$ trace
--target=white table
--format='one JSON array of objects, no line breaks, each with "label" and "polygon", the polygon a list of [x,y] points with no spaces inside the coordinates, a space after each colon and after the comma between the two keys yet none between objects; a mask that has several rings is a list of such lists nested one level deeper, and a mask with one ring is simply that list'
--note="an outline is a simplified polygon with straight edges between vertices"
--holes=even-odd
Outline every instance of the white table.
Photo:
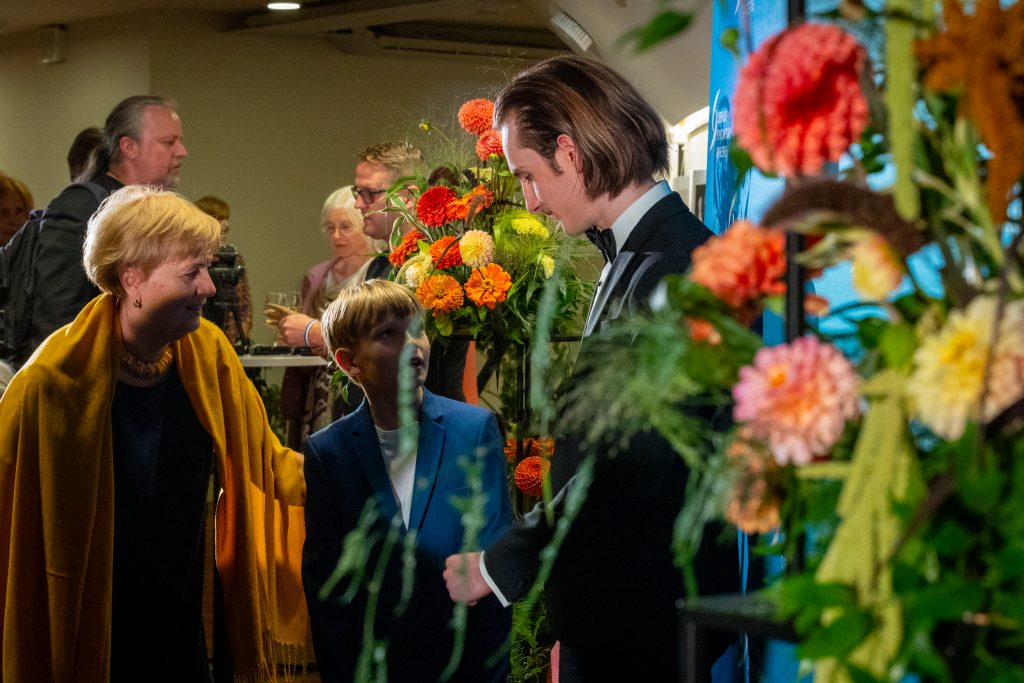
[{"label": "white table", "polygon": [[325,366],[329,363],[326,358],[316,355],[278,354],[262,354],[256,355],[244,354],[238,356],[244,368],[292,367],[310,367]]}]

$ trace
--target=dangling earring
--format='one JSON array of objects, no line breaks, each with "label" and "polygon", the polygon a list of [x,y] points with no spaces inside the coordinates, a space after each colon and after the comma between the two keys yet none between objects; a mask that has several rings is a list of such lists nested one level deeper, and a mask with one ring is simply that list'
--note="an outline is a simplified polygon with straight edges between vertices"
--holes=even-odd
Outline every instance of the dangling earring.
[{"label": "dangling earring", "polygon": [[133,307],[139,309],[141,309],[142,305],[141,296],[140,296],[137,291],[135,299],[132,302]]}]

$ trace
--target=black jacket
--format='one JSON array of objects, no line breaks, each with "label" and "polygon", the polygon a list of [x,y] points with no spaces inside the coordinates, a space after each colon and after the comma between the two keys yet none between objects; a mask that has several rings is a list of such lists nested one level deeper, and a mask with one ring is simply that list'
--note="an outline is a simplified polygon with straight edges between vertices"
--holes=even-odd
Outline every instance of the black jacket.
[{"label": "black jacket", "polygon": [[[689,468],[660,435],[648,432],[633,435],[627,448],[612,458],[598,458],[590,490],[563,543],[544,589],[548,614],[555,636],[577,652],[583,680],[676,680],[679,651],[676,601],[684,595],[681,571],[675,566],[672,545],[673,527],[683,502]],[[587,333],[599,331],[606,322],[645,311],[652,291],[667,274],[687,271],[692,251],[712,234],[688,209],[675,192],[653,206],[633,230],[607,274],[607,283],[594,303],[596,310]],[[537,577],[540,551],[551,541],[554,531],[540,506],[526,516],[485,552],[487,572],[509,601],[521,597]],[[740,587],[736,546],[720,546],[707,536],[695,563],[701,593],[737,592]],[[576,480],[571,478],[585,456],[575,438],[560,438],[552,462],[552,486],[558,493],[553,504],[556,521]],[[601,396],[592,397],[595,417],[600,418]]]},{"label": "black jacket", "polygon": [[[87,279],[83,264],[83,246],[87,223],[100,204],[88,189],[79,186],[69,186],[50,202],[45,211],[40,229],[35,260],[35,291],[33,299],[29,342],[34,350],[55,330],[72,321],[86,304],[99,294],[99,289]],[[91,179],[110,193],[124,186],[121,182],[102,172]]]}]

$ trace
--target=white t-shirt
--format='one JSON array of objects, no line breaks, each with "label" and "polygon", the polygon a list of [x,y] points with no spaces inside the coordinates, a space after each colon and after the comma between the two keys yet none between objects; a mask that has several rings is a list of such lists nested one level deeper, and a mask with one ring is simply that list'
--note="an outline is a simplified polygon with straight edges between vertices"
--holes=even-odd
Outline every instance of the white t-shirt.
[{"label": "white t-shirt", "polygon": [[[399,445],[402,429],[384,430],[375,427],[383,458],[391,483],[392,491],[402,516],[404,524],[408,529],[415,476],[416,454],[404,458],[400,456]],[[414,430],[406,428],[408,434]]]}]

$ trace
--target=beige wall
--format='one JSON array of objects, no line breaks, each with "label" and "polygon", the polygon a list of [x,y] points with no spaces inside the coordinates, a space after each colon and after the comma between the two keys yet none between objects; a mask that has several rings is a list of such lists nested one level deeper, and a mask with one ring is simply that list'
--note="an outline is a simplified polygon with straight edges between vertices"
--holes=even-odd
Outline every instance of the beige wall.
[{"label": "beige wall", "polygon": [[[101,125],[111,106],[124,97],[149,91],[177,99],[190,155],[184,166],[180,191],[193,198],[209,193],[221,196],[232,205],[232,241],[245,257],[257,310],[268,290],[296,289],[307,267],[330,256],[318,230],[320,208],[326,195],[337,186],[351,182],[356,151],[378,140],[404,136],[424,116],[437,118],[451,113],[465,98],[492,94],[518,65],[433,58],[403,59],[343,55],[324,41],[257,37],[219,31],[218,17],[204,14],[154,14],[69,27],[66,63],[47,66],[38,64],[38,46],[33,36],[22,36],[0,43],[0,169],[26,181],[42,206],[59,191],[66,179],[65,152],[76,131],[90,124]],[[271,332],[258,318],[253,328],[256,341],[270,342]]]}]

